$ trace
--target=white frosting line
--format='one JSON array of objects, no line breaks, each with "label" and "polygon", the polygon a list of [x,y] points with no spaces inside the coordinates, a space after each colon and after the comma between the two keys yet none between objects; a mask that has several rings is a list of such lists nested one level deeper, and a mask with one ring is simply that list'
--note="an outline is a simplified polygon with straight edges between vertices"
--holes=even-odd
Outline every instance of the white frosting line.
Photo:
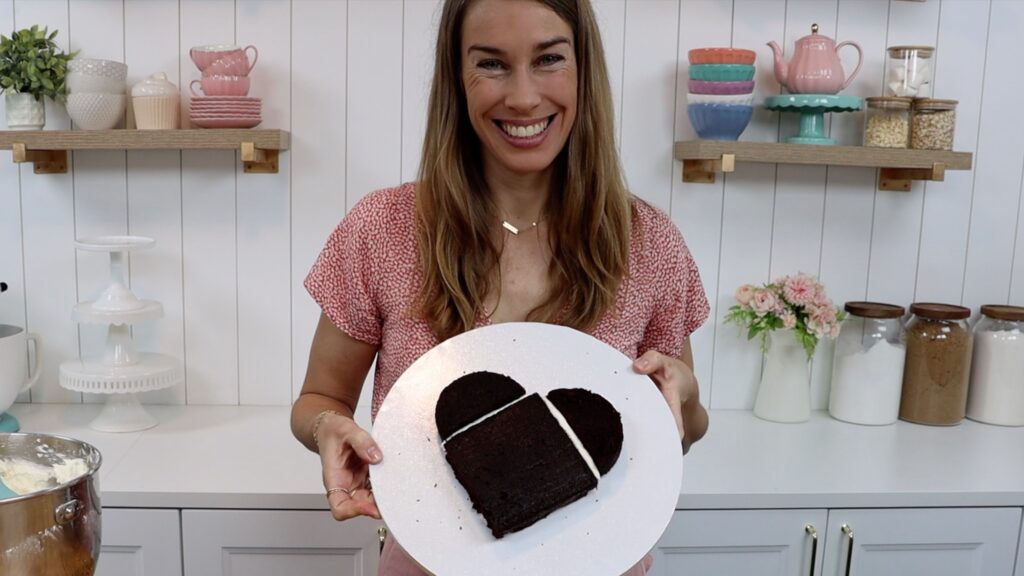
[{"label": "white frosting line", "polygon": [[457,435],[481,422],[486,419],[505,410],[519,402],[529,397],[529,395],[523,395],[515,400],[491,412],[486,414],[464,426],[454,432],[445,439],[442,440],[442,447],[449,441]]},{"label": "white frosting line", "polygon": [[540,396],[551,413],[570,439],[585,461],[597,480],[600,481],[600,474],[591,456],[564,417],[556,407],[550,402],[546,396]]},{"label": "white frosting line", "polygon": [[[552,415],[569,438],[586,463],[597,480],[600,481],[600,474],[597,467],[589,453],[564,417],[552,403],[548,400],[546,396],[540,396]],[[454,437],[486,419],[507,409],[534,394],[530,394],[522,396],[511,402],[479,418],[455,431],[447,438],[442,440],[442,448]]]}]

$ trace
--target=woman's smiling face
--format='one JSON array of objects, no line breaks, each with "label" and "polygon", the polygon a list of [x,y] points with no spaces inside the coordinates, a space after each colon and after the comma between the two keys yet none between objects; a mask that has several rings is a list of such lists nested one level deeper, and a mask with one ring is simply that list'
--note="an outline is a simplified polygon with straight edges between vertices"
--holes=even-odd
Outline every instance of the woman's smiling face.
[{"label": "woman's smiling face", "polygon": [[464,19],[461,43],[462,75],[470,121],[481,142],[485,170],[490,174],[502,170],[517,174],[539,173],[548,170],[566,143],[576,117],[578,79],[573,33],[568,24],[549,8],[535,0],[476,0],[468,9]]}]

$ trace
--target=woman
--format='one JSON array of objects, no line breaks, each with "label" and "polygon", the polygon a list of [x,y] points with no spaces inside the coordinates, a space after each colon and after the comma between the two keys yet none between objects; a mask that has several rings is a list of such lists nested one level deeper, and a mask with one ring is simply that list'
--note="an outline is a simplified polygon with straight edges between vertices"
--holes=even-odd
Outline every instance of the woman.
[{"label": "woman", "polygon": [[[333,233],[305,283],[323,311],[314,336],[305,384],[292,412],[292,431],[301,442],[321,455],[324,484],[335,519],[380,515],[367,482],[368,467],[386,457],[352,417],[365,375],[376,357],[373,415],[396,379],[414,360],[444,339],[479,326],[506,321],[553,322],[586,331],[636,359],[634,369],[653,378],[674,413],[684,451],[707,431],[707,414],[699,401],[688,337],[707,317],[708,306],[694,261],[669,217],[626,192],[615,150],[611,96],[598,29],[588,0],[446,0],[441,19],[419,182],[372,193],[356,205]],[[390,538],[381,557],[381,575],[424,574]],[[644,574],[650,557],[628,574]]]}]

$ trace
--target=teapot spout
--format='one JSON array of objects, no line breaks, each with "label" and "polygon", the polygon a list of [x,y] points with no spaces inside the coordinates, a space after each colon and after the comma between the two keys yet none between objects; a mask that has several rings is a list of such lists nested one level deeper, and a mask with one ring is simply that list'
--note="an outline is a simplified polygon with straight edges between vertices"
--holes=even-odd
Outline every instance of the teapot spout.
[{"label": "teapot spout", "polygon": [[788,82],[788,64],[785,60],[781,49],[776,42],[771,41],[766,44],[772,49],[774,56],[774,71],[776,79],[781,86],[786,87]]}]

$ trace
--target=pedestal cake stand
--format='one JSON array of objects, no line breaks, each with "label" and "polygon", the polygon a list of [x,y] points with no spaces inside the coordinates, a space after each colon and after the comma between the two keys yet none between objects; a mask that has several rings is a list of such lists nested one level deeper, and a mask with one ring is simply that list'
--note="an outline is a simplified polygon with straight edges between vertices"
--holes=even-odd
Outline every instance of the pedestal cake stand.
[{"label": "pedestal cake stand", "polygon": [[800,113],[800,130],[798,135],[786,139],[786,143],[801,144],[835,145],[836,141],[826,136],[824,132],[824,113],[857,111],[863,109],[863,100],[859,97],[840,95],[799,94],[766,97],[764,105],[765,109]]},{"label": "pedestal cake stand", "polygon": [[125,274],[128,252],[151,247],[154,243],[154,239],[135,236],[103,236],[76,241],[76,246],[79,250],[106,252],[110,253],[110,283],[96,301],[80,303],[73,308],[73,319],[79,323],[108,325],[105,349],[102,357],[81,359],[62,363],[60,367],[60,385],[66,389],[81,392],[107,395],[105,407],[90,425],[94,429],[106,432],[127,432],[143,430],[154,426],[159,422],[146,411],[137,398],[137,393],[163,389],[182,382],[183,371],[179,360],[166,355],[136,351],[129,326],[140,322],[158,319],[164,315],[161,303],[150,300],[140,300],[126,287]]}]

